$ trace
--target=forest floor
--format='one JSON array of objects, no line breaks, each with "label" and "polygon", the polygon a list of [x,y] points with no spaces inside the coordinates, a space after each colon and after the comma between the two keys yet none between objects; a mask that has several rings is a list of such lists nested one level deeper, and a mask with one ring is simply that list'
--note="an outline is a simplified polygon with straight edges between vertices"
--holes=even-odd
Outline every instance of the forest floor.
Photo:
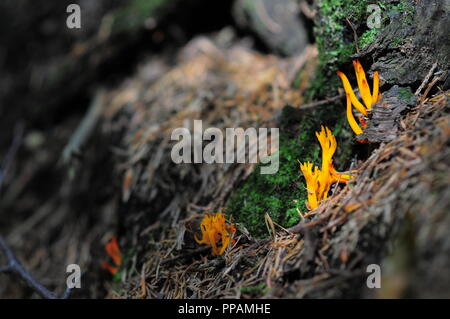
[{"label": "forest floor", "polygon": [[[334,188],[332,196],[313,211],[302,209],[300,222],[289,229],[269,220],[266,235],[259,240],[247,232],[244,223],[239,223],[235,244],[222,256],[212,256],[209,248],[195,243],[194,234],[200,232],[199,224],[205,213],[226,211],[227,199],[255,169],[254,165],[173,164],[170,160],[170,132],[198,118],[215,127],[265,125],[269,127],[279,122],[281,108],[286,105],[302,108],[302,87],[291,87],[292,76],[300,69],[313,66],[316,55],[313,46],[295,61],[257,53],[239,44],[223,49],[211,40],[203,37],[194,40],[181,51],[179,63],[151,85],[146,85],[138,76],[107,96],[106,121],[112,128],[121,125],[127,128],[123,141],[124,148],[121,168],[125,172],[121,198],[126,203],[119,220],[126,237],[124,270],[111,296],[141,298],[237,298],[241,297],[302,298],[445,296],[448,291],[448,276],[439,272],[438,268],[449,264],[447,232],[450,222],[447,214],[450,202],[448,148],[450,139],[449,92],[418,93],[417,100],[400,118],[400,134],[391,142],[371,145],[365,156],[357,161],[357,178],[343,188]],[[375,293],[366,287],[367,267],[370,263],[379,265],[383,268],[382,289]],[[166,208],[158,216],[152,214],[156,205]],[[432,289],[423,289],[430,282],[441,282]],[[133,202],[148,203],[150,208],[134,206]],[[344,118],[345,114],[342,108],[335,110]],[[300,169],[294,171],[301,178]],[[427,82],[424,88],[434,85]],[[296,163],[302,158],[292,158]]]},{"label": "forest floor", "polygon": [[[433,68],[413,85],[412,101],[395,117],[396,133],[389,142],[358,144],[346,121],[344,91],[336,87],[318,100],[310,101],[311,84],[320,83],[320,90],[328,90],[338,79],[334,73],[316,81],[320,72],[320,55],[317,44],[309,44],[302,53],[287,58],[274,55],[265,47],[229,26],[195,33],[190,40],[167,46],[173,39],[169,37],[151,50],[145,47],[147,38],[164,39],[161,29],[141,34],[114,52],[115,41],[100,44],[92,42],[72,48],[68,60],[83,61],[69,92],[57,87],[45,92],[65,92],[35,102],[22,86],[14,87],[12,98],[20,107],[0,108],[2,125],[0,181],[0,233],[22,263],[40,283],[60,297],[65,291],[66,265],[76,263],[82,268],[82,288],[73,290],[71,298],[235,298],[450,297],[450,274],[441,270],[450,268],[450,160],[450,91],[443,89],[439,80],[441,70]],[[203,119],[203,128],[256,127],[280,127],[280,145],[271,151],[280,153],[279,174],[264,177],[259,174],[260,164],[175,164],[171,159],[173,129],[184,127],[192,128],[194,119]],[[355,169],[355,180],[333,188],[328,199],[311,212],[305,206],[307,191],[298,162],[320,161],[320,148],[315,136],[321,125],[329,126],[339,141],[334,164],[341,170]],[[211,247],[197,244],[193,236],[200,233],[200,223],[205,213],[227,212],[236,226],[235,241],[223,255],[212,256]],[[0,273],[0,297],[20,298],[37,297],[36,292],[12,275]],[[105,250],[108,240],[118,238],[122,260],[118,273],[112,274],[101,265],[112,261]],[[380,265],[382,272],[382,289],[367,288],[368,265]],[[112,73],[113,81],[102,83],[95,73]],[[384,97],[398,83],[392,81],[380,87]],[[55,58],[44,70],[67,65]],[[39,77],[32,77],[37,92],[41,90]],[[390,108],[393,100],[380,101],[381,107]],[[0,253],[0,269],[8,260]]]}]

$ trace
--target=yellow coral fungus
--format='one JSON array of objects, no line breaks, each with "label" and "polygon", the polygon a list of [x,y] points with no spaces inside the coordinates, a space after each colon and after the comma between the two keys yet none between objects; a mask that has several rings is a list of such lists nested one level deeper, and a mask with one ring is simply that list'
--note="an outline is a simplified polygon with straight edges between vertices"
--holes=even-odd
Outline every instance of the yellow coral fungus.
[{"label": "yellow coral fungus", "polygon": [[[200,225],[201,230],[202,234],[202,240],[198,239],[196,235],[193,236],[198,244],[204,244],[211,245],[212,249],[212,255],[218,255],[223,254],[230,243],[234,243],[233,234],[235,233],[236,229],[234,225],[227,224],[224,213],[219,213],[215,214],[206,214]],[[221,241],[221,247],[218,247],[219,241]]]},{"label": "yellow coral fungus", "polygon": [[[339,71],[337,73],[343,84],[347,99],[347,108],[346,112],[348,121],[352,129],[356,135],[362,134],[363,131],[354,118],[351,106],[353,105],[357,110],[365,116],[369,113],[367,111],[372,109],[372,105],[378,102],[381,96],[379,92],[379,77],[378,72],[374,72],[373,83],[373,90],[371,94],[364,69],[358,60],[354,60],[353,64],[360,94],[363,101],[364,105],[358,100],[354,92],[348,79],[345,74]],[[365,128],[365,123],[363,118],[360,118],[361,125]]]},{"label": "yellow coral fungus", "polygon": [[336,139],[328,127],[321,127],[321,132],[315,132],[322,149],[322,165],[321,169],[309,162],[304,163],[299,166],[305,178],[308,194],[307,209],[313,209],[317,208],[320,202],[328,197],[328,194],[332,183],[340,182],[343,183],[349,181],[352,176],[349,172],[341,173],[335,170],[332,159],[337,147]]},{"label": "yellow coral fungus", "polygon": [[357,136],[358,135],[363,133],[363,131],[356,121],[353,114],[352,109],[352,104],[348,92],[347,95],[347,105],[346,109],[347,115],[347,119],[350,126]]},{"label": "yellow coral fungus", "polygon": [[318,179],[319,181],[319,198],[327,199],[328,191],[331,185],[331,176],[330,165],[332,168],[332,156],[334,155],[337,145],[336,140],[334,136],[329,129],[322,126],[320,133],[316,131],[316,136],[319,141],[322,151],[322,165],[321,172]]},{"label": "yellow coral fungus", "polygon": [[319,180],[320,171],[316,165],[313,171],[313,164],[309,162],[305,162],[307,163],[300,164],[300,168],[304,176],[306,181],[307,193],[308,197],[307,206],[310,209],[315,209],[318,205],[319,200],[317,196],[319,187]]}]

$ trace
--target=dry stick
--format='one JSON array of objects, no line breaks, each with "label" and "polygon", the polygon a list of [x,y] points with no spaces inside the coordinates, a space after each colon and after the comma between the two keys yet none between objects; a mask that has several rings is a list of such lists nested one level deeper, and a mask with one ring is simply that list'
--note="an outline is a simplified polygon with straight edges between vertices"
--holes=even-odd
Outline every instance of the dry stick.
[{"label": "dry stick", "polygon": [[428,86],[421,98],[422,103],[424,100],[425,102],[425,100],[433,86],[439,81],[441,80],[441,78],[439,75],[437,78],[436,76],[433,80]]},{"label": "dry stick", "polygon": [[301,110],[319,106],[333,102],[334,102],[346,96],[345,94],[341,94],[336,96],[322,100],[305,104],[298,106],[298,108],[303,109]]},{"label": "dry stick", "polygon": [[180,255],[161,261],[160,265],[166,264],[170,264],[180,259],[185,258],[189,258],[201,253],[208,251],[210,248],[211,250],[211,246],[207,245],[209,246],[201,247],[196,249]]},{"label": "dry stick", "polygon": [[[304,109],[312,108],[326,104],[333,102],[334,102],[347,96],[345,95],[347,94],[343,93],[326,99],[309,103],[305,104],[300,104],[302,105],[297,106],[297,108]],[[356,94],[358,90],[358,88],[353,89],[353,91]]]},{"label": "dry stick", "polygon": [[[342,95],[337,95],[333,97],[327,98],[323,100],[313,102],[305,104],[299,104],[301,105],[294,107],[302,110],[316,107],[330,103],[338,100],[345,97],[347,95],[343,94],[340,94]],[[282,110],[278,110],[274,115],[267,119],[261,122],[263,123],[272,122],[270,121],[276,120],[281,116],[282,112]]]},{"label": "dry stick", "polygon": [[0,170],[0,191],[2,186],[4,178],[8,171],[22,142],[24,127],[23,123],[17,123],[14,129],[14,135],[12,143],[4,160],[3,161],[2,166]]},{"label": "dry stick", "polygon": [[[39,283],[17,260],[12,251],[3,238],[0,235],[0,251],[2,251],[8,261],[7,265],[0,266],[0,272],[8,272],[17,274],[21,278],[32,288],[43,297],[49,299],[57,299],[57,297]],[[0,173],[0,188],[1,188],[4,178],[10,167],[21,143],[23,138],[24,127],[23,123],[18,123],[15,128],[14,137],[12,143],[1,168]],[[61,298],[66,300],[69,296],[71,291],[69,287]]]},{"label": "dry stick", "polygon": [[435,62],[432,66],[419,88],[416,90],[415,95],[418,96],[425,86],[429,81],[433,73],[437,66],[437,62]]},{"label": "dry stick", "polygon": [[[323,100],[316,101],[309,103],[305,104],[301,104],[295,107],[296,108],[303,110],[316,107],[337,101],[347,96],[344,92],[344,94],[340,94]],[[274,115],[267,119],[261,122],[263,123],[272,122],[270,121],[276,120],[281,116],[282,112],[282,110],[278,110]],[[353,92],[357,93],[358,88],[356,88],[352,90],[355,91]]]},{"label": "dry stick", "polygon": [[74,155],[80,152],[82,146],[88,141],[92,134],[101,116],[101,112],[103,108],[104,99],[105,93],[103,89],[100,89],[96,94],[88,110],[74,133],[71,137],[68,143],[65,147],[62,153],[61,159],[64,164],[69,163],[73,155]]},{"label": "dry stick", "polygon": [[358,40],[358,38],[356,30],[353,25],[348,18],[345,18],[347,23],[348,23],[351,28],[353,31],[354,35],[355,45],[357,52],[358,53],[359,53]]},{"label": "dry stick", "polygon": [[7,259],[8,264],[0,267],[0,272],[7,272],[14,273],[24,280],[28,285],[44,298],[49,299],[65,299],[69,298],[72,289],[68,288],[65,292],[60,298],[56,296],[51,292],[39,283],[18,261],[10,248],[2,237],[0,235],[0,249],[3,253]]}]

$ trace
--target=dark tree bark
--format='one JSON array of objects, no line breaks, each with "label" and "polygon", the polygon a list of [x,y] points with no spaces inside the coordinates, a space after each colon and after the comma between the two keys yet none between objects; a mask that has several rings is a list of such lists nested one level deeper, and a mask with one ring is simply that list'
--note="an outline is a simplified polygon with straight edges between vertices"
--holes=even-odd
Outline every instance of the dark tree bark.
[{"label": "dark tree bark", "polygon": [[450,0],[419,0],[415,2],[415,13],[407,20],[396,17],[391,17],[391,23],[384,29],[375,41],[355,57],[365,57],[370,56],[374,62],[371,69],[379,71],[386,83],[404,86],[419,86],[433,65],[437,63],[436,73],[440,78],[441,83],[445,89],[450,87],[450,78],[448,74],[450,63]]}]

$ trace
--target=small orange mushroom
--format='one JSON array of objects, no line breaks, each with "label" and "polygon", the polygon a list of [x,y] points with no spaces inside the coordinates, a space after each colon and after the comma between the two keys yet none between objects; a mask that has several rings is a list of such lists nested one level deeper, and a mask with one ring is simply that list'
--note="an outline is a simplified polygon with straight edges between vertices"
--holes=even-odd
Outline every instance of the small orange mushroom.
[{"label": "small orange mushroom", "polygon": [[109,272],[114,275],[118,272],[119,269],[122,264],[122,257],[119,246],[118,245],[117,239],[116,237],[112,237],[112,238],[105,246],[106,253],[110,256],[115,266],[113,266],[106,262],[101,262],[101,267]]},{"label": "small orange mushroom", "polygon": [[[199,244],[204,244],[211,245],[212,249],[212,255],[219,255],[223,254],[230,243],[234,243],[234,239],[232,238],[236,230],[235,226],[231,224],[227,224],[224,213],[218,213],[216,214],[206,214],[204,218],[201,223],[200,227],[202,234],[202,238],[198,239],[195,233],[194,236],[195,241]],[[221,247],[218,246],[221,241]]]}]

